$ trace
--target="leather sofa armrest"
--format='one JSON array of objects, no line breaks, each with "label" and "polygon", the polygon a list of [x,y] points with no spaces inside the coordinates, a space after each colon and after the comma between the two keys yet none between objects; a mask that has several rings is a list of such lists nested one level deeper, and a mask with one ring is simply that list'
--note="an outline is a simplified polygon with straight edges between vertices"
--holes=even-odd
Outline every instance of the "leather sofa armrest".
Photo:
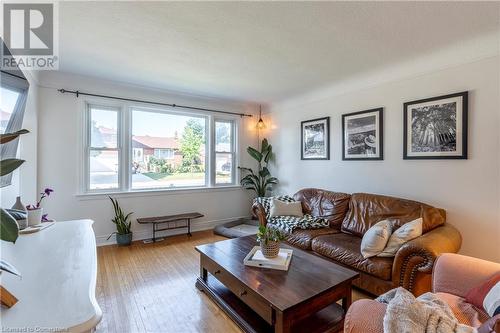
[{"label": "leather sofa armrest", "polygon": [[431,290],[431,275],[434,263],[437,257],[442,253],[456,253],[460,248],[462,240],[461,235],[457,229],[451,225],[446,224],[432,230],[413,240],[408,242],[401,247],[396,254],[393,265],[392,274],[392,281],[395,286],[401,286],[417,295]]},{"label": "leather sofa armrest", "polygon": [[257,217],[259,221],[259,225],[266,226],[267,224],[267,219],[265,210],[261,203],[255,202],[252,206],[252,213]]}]

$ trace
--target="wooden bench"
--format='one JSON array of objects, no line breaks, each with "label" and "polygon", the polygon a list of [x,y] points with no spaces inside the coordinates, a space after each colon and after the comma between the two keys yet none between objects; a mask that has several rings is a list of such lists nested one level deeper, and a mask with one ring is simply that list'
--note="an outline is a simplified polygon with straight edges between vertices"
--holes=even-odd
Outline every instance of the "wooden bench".
[{"label": "wooden bench", "polygon": [[[191,237],[191,220],[205,216],[203,214],[196,212],[191,213],[187,213],[172,215],[153,217],[138,218],[137,222],[141,224],[152,224],[152,230],[153,232],[152,241],[155,242],[158,240],[163,240],[163,238],[156,238],[156,233],[160,231],[177,229],[182,228],[187,228],[187,235]],[[166,223],[168,227],[160,228],[160,225]],[[180,225],[179,226],[178,222],[185,222]]]}]

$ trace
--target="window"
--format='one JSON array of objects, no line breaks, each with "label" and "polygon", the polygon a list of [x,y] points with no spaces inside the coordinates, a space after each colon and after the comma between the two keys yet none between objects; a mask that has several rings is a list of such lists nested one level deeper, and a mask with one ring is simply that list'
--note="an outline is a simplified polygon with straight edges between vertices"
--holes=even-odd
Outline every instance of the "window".
[{"label": "window", "polygon": [[87,181],[86,191],[90,192],[155,190],[159,189],[193,188],[234,185],[236,177],[235,166],[237,159],[236,140],[237,118],[216,118],[209,114],[183,113],[166,109],[153,109],[123,104],[115,107],[104,107],[90,104],[87,108],[87,137],[88,146],[86,150],[88,164],[84,177]]},{"label": "window", "polygon": [[174,159],[174,151],[173,147],[172,149],[168,148],[170,149],[155,149],[154,152],[154,156],[159,159],[166,159],[164,160],[170,159]]},{"label": "window", "polygon": [[215,183],[218,184],[230,184],[234,183],[234,169],[235,159],[234,134],[234,121],[225,121],[215,120],[215,127]]},{"label": "window", "polygon": [[120,146],[118,140],[118,133],[120,108],[116,108],[96,106],[90,106],[88,114],[89,118],[88,135],[89,140],[88,149],[88,167],[89,173],[88,190],[119,189],[120,187],[119,177],[120,167]]},{"label": "window", "polygon": [[132,166],[133,170],[131,185],[132,189],[144,189],[206,186],[206,125],[208,118],[204,116],[191,116],[148,110],[132,108],[132,148],[143,148],[142,159],[134,162]]},{"label": "window", "polygon": [[[22,78],[19,76],[15,76],[2,72],[0,75],[0,133],[10,133],[15,132],[21,129],[23,121],[28,89],[29,85],[27,80]],[[2,145],[0,149],[0,155],[3,159],[16,158],[19,139],[14,140]],[[10,185],[12,181],[12,172],[10,174],[0,177],[0,187],[2,187]],[[19,71],[19,75],[23,74]]]},{"label": "window", "polygon": [[9,122],[12,117],[13,112],[14,114],[15,107],[20,95],[21,94],[17,91],[12,90],[5,87],[0,87],[0,123],[1,121],[0,127],[0,131],[2,134],[5,133]]}]

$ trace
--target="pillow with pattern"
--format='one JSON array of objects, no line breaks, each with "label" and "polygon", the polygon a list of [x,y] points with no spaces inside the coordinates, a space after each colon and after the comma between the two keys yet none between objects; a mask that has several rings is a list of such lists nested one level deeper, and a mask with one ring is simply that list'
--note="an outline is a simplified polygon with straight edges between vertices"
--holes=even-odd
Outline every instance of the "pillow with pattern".
[{"label": "pillow with pattern", "polygon": [[295,201],[291,196],[287,195],[281,195],[283,196],[271,197],[258,197],[254,199],[254,202],[256,202],[260,203],[263,207],[265,211],[267,220],[270,220],[271,216],[270,212],[273,200],[274,199],[284,202],[295,202]]},{"label": "pillow with pattern", "polygon": [[489,279],[480,285],[473,288],[467,293],[466,297],[466,301],[476,306],[476,307],[484,309],[490,317],[500,314],[500,272],[498,272]]}]

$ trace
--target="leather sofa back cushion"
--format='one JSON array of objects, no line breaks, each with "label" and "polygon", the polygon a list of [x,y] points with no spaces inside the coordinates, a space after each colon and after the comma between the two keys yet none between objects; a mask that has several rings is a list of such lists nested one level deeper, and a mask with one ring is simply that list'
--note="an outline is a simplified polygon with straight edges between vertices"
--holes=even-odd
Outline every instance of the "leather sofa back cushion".
[{"label": "leather sofa back cushion", "polygon": [[363,193],[353,193],[349,205],[349,209],[342,223],[341,230],[361,237],[373,225],[382,220],[387,219],[393,223],[393,230],[408,222],[412,221],[420,217],[423,218],[422,232],[425,233],[445,223],[446,217],[445,211],[419,202],[398,198],[380,195]]},{"label": "leather sofa back cushion", "polygon": [[350,195],[345,193],[337,192],[333,192],[325,190],[313,188],[308,188],[298,191],[294,196],[294,200],[301,201],[304,214],[309,214],[315,217],[327,219],[330,223],[330,227],[335,227],[340,228],[343,220],[349,207],[349,203]]}]

